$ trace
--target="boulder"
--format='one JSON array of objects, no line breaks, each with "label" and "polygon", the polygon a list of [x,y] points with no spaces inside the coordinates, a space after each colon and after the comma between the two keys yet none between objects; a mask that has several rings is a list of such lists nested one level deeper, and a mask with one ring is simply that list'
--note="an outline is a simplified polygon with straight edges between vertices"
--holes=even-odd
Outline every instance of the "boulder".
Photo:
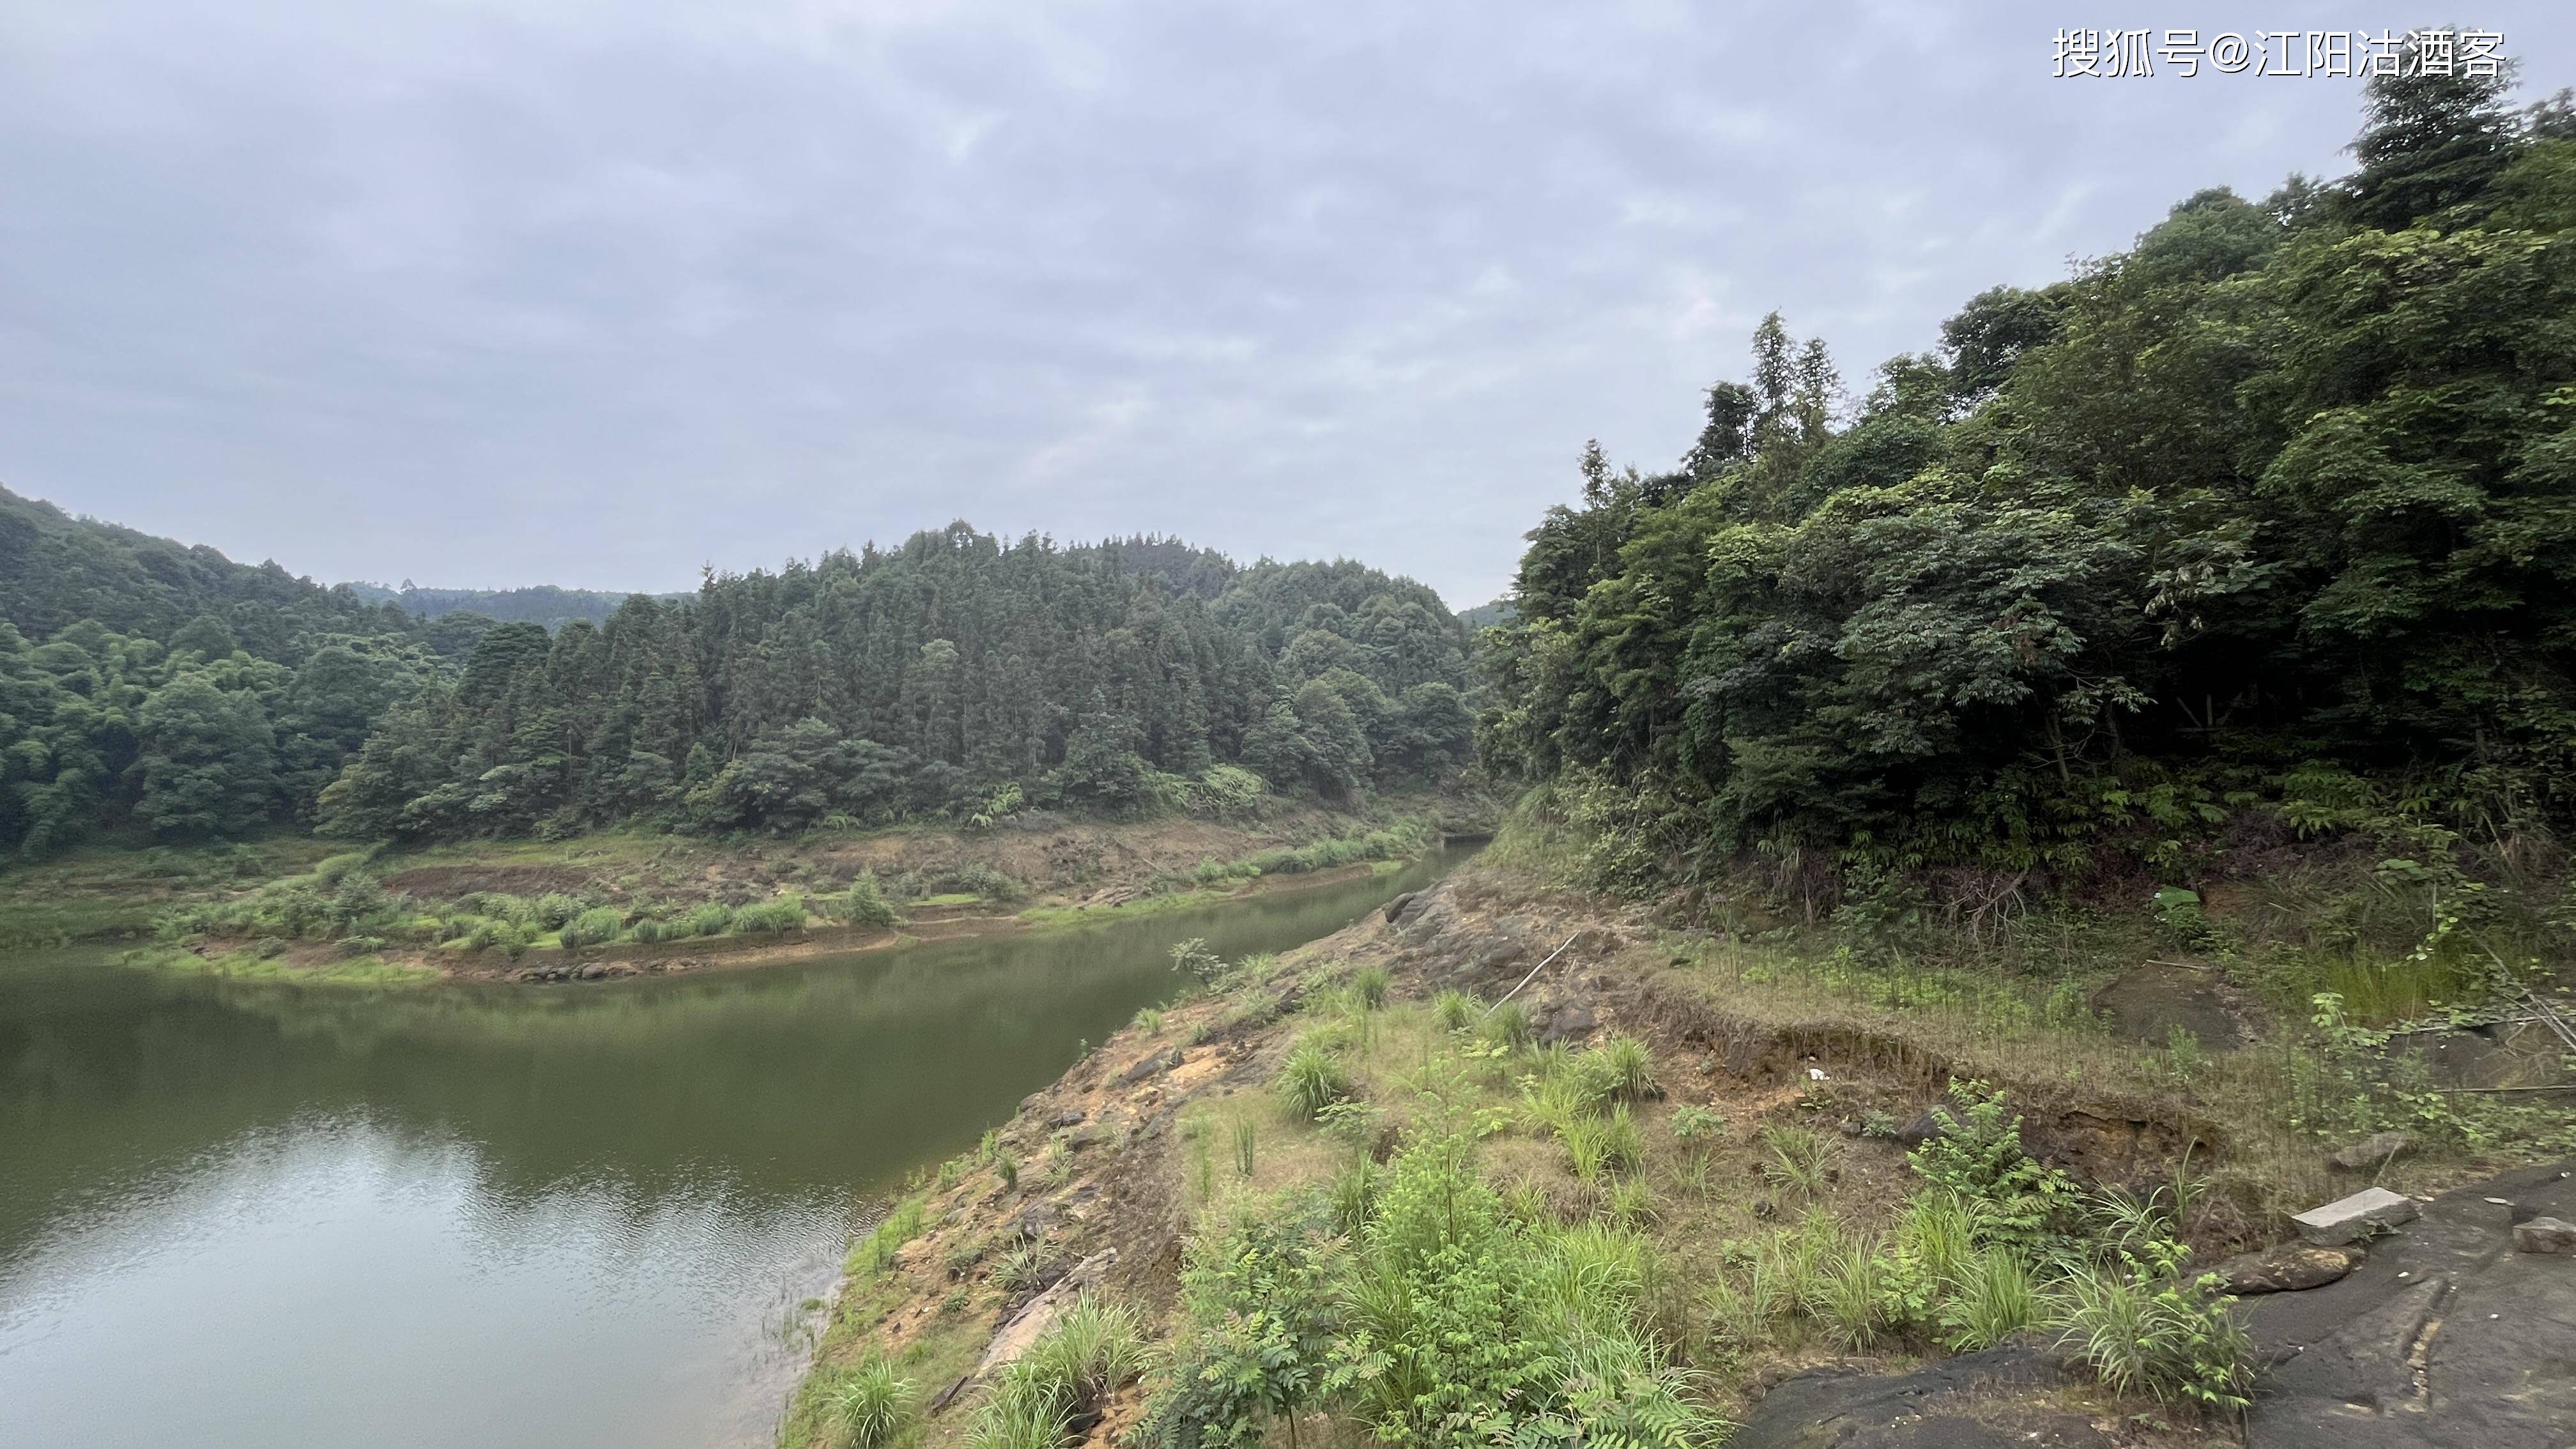
[{"label": "boulder", "polygon": [[1403,912],[1415,899],[1419,892],[1403,892],[1391,899],[1384,908],[1383,919],[1390,925],[1394,924]]},{"label": "boulder", "polygon": [[2412,1199],[2383,1188],[2373,1187],[2292,1217],[2301,1238],[2314,1245],[2331,1246],[2347,1244],[2415,1220],[2420,1206]]},{"label": "boulder", "polygon": [[2539,1216],[2514,1225],[2511,1230],[2516,1252],[2550,1255],[2576,1255],[2576,1225],[2556,1217]]},{"label": "boulder", "polygon": [[1552,1045],[1589,1036],[1598,1026],[1598,1015],[1588,1006],[1578,1002],[1562,1002],[1548,1012],[1535,1033],[1541,1044]]},{"label": "boulder", "polygon": [[2366,1257],[2365,1251],[2357,1246],[2320,1246],[2296,1240],[2222,1261],[2210,1269],[2225,1280],[2224,1292],[2240,1296],[2313,1289],[2343,1278]]},{"label": "boulder", "polygon": [[2329,1156],[2335,1167],[2354,1171],[2375,1170],[2414,1147],[2412,1135],[2402,1130],[2390,1130],[2374,1134],[2340,1148]]},{"label": "boulder", "polygon": [[1946,1129],[1940,1115],[1933,1109],[1927,1108],[1899,1127],[1893,1135],[1893,1140],[1908,1148],[1920,1147],[1924,1142],[1946,1135]]},{"label": "boulder", "polygon": [[1168,1071],[1181,1061],[1181,1051],[1177,1048],[1171,1048],[1150,1055],[1133,1064],[1119,1075],[1120,1084],[1131,1086]]}]

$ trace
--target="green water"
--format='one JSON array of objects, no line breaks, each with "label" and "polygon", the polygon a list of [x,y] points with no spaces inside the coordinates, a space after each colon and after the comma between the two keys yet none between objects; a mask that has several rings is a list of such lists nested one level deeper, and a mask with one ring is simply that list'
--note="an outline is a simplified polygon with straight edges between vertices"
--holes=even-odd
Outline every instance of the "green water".
[{"label": "green water", "polygon": [[939,944],[769,968],[578,986],[441,987],[395,992],[257,986],[120,969],[95,952],[0,958],[0,1445],[690,1447],[766,1443],[801,1360],[798,1305],[833,1281],[853,1208],[916,1167],[959,1151],[1144,1006],[1172,994],[1167,946],[1200,935],[1229,957],[1313,940],[1454,865],[1457,853],[1380,878],[1069,932]]}]

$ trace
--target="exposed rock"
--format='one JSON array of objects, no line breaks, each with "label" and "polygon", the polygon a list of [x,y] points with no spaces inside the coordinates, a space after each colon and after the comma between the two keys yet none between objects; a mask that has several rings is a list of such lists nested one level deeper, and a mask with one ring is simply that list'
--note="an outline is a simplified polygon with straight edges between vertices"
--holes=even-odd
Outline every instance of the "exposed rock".
[{"label": "exposed rock", "polygon": [[2225,1292],[2241,1296],[2313,1289],[2341,1279],[2367,1257],[2363,1249],[2353,1246],[2320,1246],[2296,1240],[2222,1261],[2211,1268],[2225,1280]]},{"label": "exposed rock", "polygon": [[1927,1108],[1899,1127],[1893,1135],[1893,1140],[1908,1148],[1918,1147],[1927,1141],[1946,1135],[1947,1130],[1940,1115],[1933,1109]]},{"label": "exposed rock", "polygon": [[1727,1442],[1729,1449],[2044,1449],[2093,1449],[2115,1443],[2082,1415],[2033,1409],[2007,1401],[2012,1392],[2043,1388],[2062,1382],[2062,1372],[2039,1350],[2025,1343],[2009,1345],[1933,1363],[1904,1374],[1874,1374],[1847,1368],[1820,1369],[1785,1380],[1763,1397]]},{"label": "exposed rock", "polygon": [[2576,1184],[2560,1164],[2514,1173],[2422,1203],[2417,1225],[2373,1248],[2366,1261],[2340,1280],[2312,1291],[2258,1296],[2240,1310],[2271,1370],[2244,1424],[2250,1449],[2568,1449],[2567,1425],[2576,1424],[2576,1369],[2565,1348],[2576,1334],[2576,1262],[2516,1256],[2508,1250],[2510,1231],[2490,1196],[2528,1202],[2564,1219],[2576,1220]]},{"label": "exposed rock", "polygon": [[2556,1217],[2535,1217],[2527,1221],[2513,1225],[2511,1232],[2516,1252],[2530,1254],[2559,1255],[2576,1254],[2576,1225]]},{"label": "exposed rock", "polygon": [[1025,1208],[1013,1218],[1008,1232],[1016,1238],[1031,1240],[1043,1238],[1057,1225],[1061,1218],[1060,1210],[1051,1202],[1038,1202]]},{"label": "exposed rock", "polygon": [[1396,923],[1399,917],[1415,899],[1419,892],[1403,892],[1392,898],[1384,907],[1383,918],[1390,925]]},{"label": "exposed rock", "polygon": [[1079,1125],[1086,1119],[1087,1114],[1083,1109],[1069,1108],[1056,1113],[1047,1120],[1046,1126],[1050,1131],[1063,1129]]},{"label": "exposed rock", "polygon": [[1021,1308],[992,1338],[972,1377],[982,1379],[1017,1359],[1044,1336],[1077,1301],[1081,1292],[1097,1284],[1118,1257],[1114,1247],[1086,1258],[1056,1283]]},{"label": "exposed rock", "polygon": [[2149,962],[2130,969],[2093,995],[2091,1008],[2109,1018],[2114,1030],[2124,1037],[2161,1047],[2167,1044],[2177,1026],[2188,1032],[2205,1048],[2214,1051],[2240,1046],[2246,1037],[2213,974],[2174,964]]},{"label": "exposed rock", "polygon": [[1598,1014],[1589,1006],[1579,1002],[1566,1001],[1559,1003],[1547,1012],[1536,1028],[1535,1035],[1542,1044],[1550,1045],[1577,1040],[1588,1036],[1598,1028]]},{"label": "exposed rock", "polygon": [[2336,1167],[2348,1170],[2375,1170],[2414,1147],[2412,1135],[2402,1130],[2390,1130],[2377,1133],[2340,1148],[2330,1155],[2330,1160]]},{"label": "exposed rock", "polygon": [[2375,1186],[2292,1217],[2302,1240],[2324,1247],[2353,1242],[2415,1220],[2420,1208],[2412,1198]]},{"label": "exposed rock", "polygon": [[598,980],[606,974],[606,968],[602,963],[592,962],[581,967],[578,974],[581,980]]},{"label": "exposed rock", "polygon": [[1120,1074],[1119,1081],[1124,1085],[1133,1085],[1168,1071],[1180,1062],[1183,1053],[1177,1048],[1171,1048],[1150,1055],[1133,1064]]}]

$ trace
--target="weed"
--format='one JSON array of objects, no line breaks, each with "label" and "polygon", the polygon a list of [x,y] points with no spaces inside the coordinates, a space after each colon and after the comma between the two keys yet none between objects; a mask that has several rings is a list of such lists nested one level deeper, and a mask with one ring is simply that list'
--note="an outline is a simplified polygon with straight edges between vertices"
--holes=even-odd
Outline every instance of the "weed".
[{"label": "weed", "polygon": [[1296,1046],[1284,1063],[1276,1083],[1281,1102],[1293,1116],[1305,1120],[1313,1120],[1328,1107],[1350,1096],[1351,1080],[1339,1062],[1318,1043],[1310,1042]]},{"label": "weed", "polygon": [[1989,1348],[2041,1320],[2041,1301],[2027,1267],[2017,1255],[2002,1249],[1989,1249],[1968,1259],[1951,1279],[1951,1291],[1937,1311],[1943,1340],[1953,1351],[1965,1352]]},{"label": "weed", "polygon": [[1674,1108],[1668,1123],[1671,1133],[1677,1141],[1688,1143],[1713,1143],[1723,1139],[1726,1132],[1726,1122],[1722,1115],[1708,1107],[1695,1104],[1685,1104]]},{"label": "weed", "polygon": [[1233,1134],[1234,1160],[1238,1177],[1248,1179],[1254,1175],[1256,1164],[1256,1129],[1254,1123],[1247,1119],[1236,1123]]},{"label": "weed", "polygon": [[896,1374],[891,1363],[873,1352],[835,1381],[826,1397],[827,1412],[851,1449],[880,1449],[891,1441],[913,1414],[919,1397],[915,1383]]},{"label": "weed", "polygon": [[1350,987],[1363,1007],[1368,1010],[1381,1009],[1386,1003],[1391,983],[1390,974],[1384,966],[1373,964],[1354,972],[1350,982]]},{"label": "weed", "polygon": [[1761,1177],[1776,1191],[1792,1191],[1811,1198],[1825,1186],[1832,1153],[1831,1144],[1819,1132],[1801,1125],[1777,1122],[1764,1124],[1758,1133],[1765,1155],[1760,1165]]},{"label": "weed", "polygon": [[1471,996],[1455,989],[1444,989],[1435,998],[1433,1008],[1435,1017],[1444,1028],[1453,1032],[1466,1030],[1474,1024],[1479,1012],[1479,1003]]}]

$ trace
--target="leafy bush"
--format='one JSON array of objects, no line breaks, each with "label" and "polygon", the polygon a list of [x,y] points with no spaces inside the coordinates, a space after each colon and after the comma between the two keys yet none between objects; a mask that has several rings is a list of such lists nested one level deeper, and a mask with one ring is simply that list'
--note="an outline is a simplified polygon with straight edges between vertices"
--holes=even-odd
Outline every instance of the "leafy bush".
[{"label": "leafy bush", "polygon": [[827,917],[850,925],[883,927],[893,925],[897,919],[896,912],[886,898],[879,882],[872,872],[862,872],[853,879],[846,890],[821,902]]},{"label": "leafy bush", "polygon": [[2005,1243],[2034,1258],[2044,1255],[2067,1221],[2081,1210],[2078,1192],[2070,1176],[2033,1160],[2021,1146],[2019,1116],[2007,1117],[2001,1093],[1988,1094],[1982,1082],[1955,1081],[1949,1091],[1958,1111],[1936,1106],[1933,1117],[1941,1130],[1909,1155],[1912,1166],[1926,1180],[1980,1206],[1979,1227],[1983,1239]]},{"label": "leafy bush", "polygon": [[558,931],[584,909],[582,903],[572,896],[560,893],[549,893],[529,904],[531,922],[544,931]]},{"label": "leafy bush", "polygon": [[567,948],[599,944],[614,940],[623,926],[622,914],[615,909],[602,907],[586,910],[563,924],[559,934],[560,943]]},{"label": "leafy bush", "polygon": [[733,912],[730,929],[736,934],[779,933],[803,929],[806,917],[802,901],[791,894],[777,900],[745,906]]},{"label": "leafy bush", "polygon": [[1726,1120],[1713,1109],[1695,1104],[1684,1104],[1673,1109],[1668,1125],[1676,1140],[1687,1143],[1712,1142],[1722,1138],[1726,1131]]},{"label": "leafy bush", "polygon": [[1203,938],[1192,938],[1175,944],[1169,951],[1173,970],[1188,975],[1204,989],[1216,989],[1229,977],[1229,968]]}]

